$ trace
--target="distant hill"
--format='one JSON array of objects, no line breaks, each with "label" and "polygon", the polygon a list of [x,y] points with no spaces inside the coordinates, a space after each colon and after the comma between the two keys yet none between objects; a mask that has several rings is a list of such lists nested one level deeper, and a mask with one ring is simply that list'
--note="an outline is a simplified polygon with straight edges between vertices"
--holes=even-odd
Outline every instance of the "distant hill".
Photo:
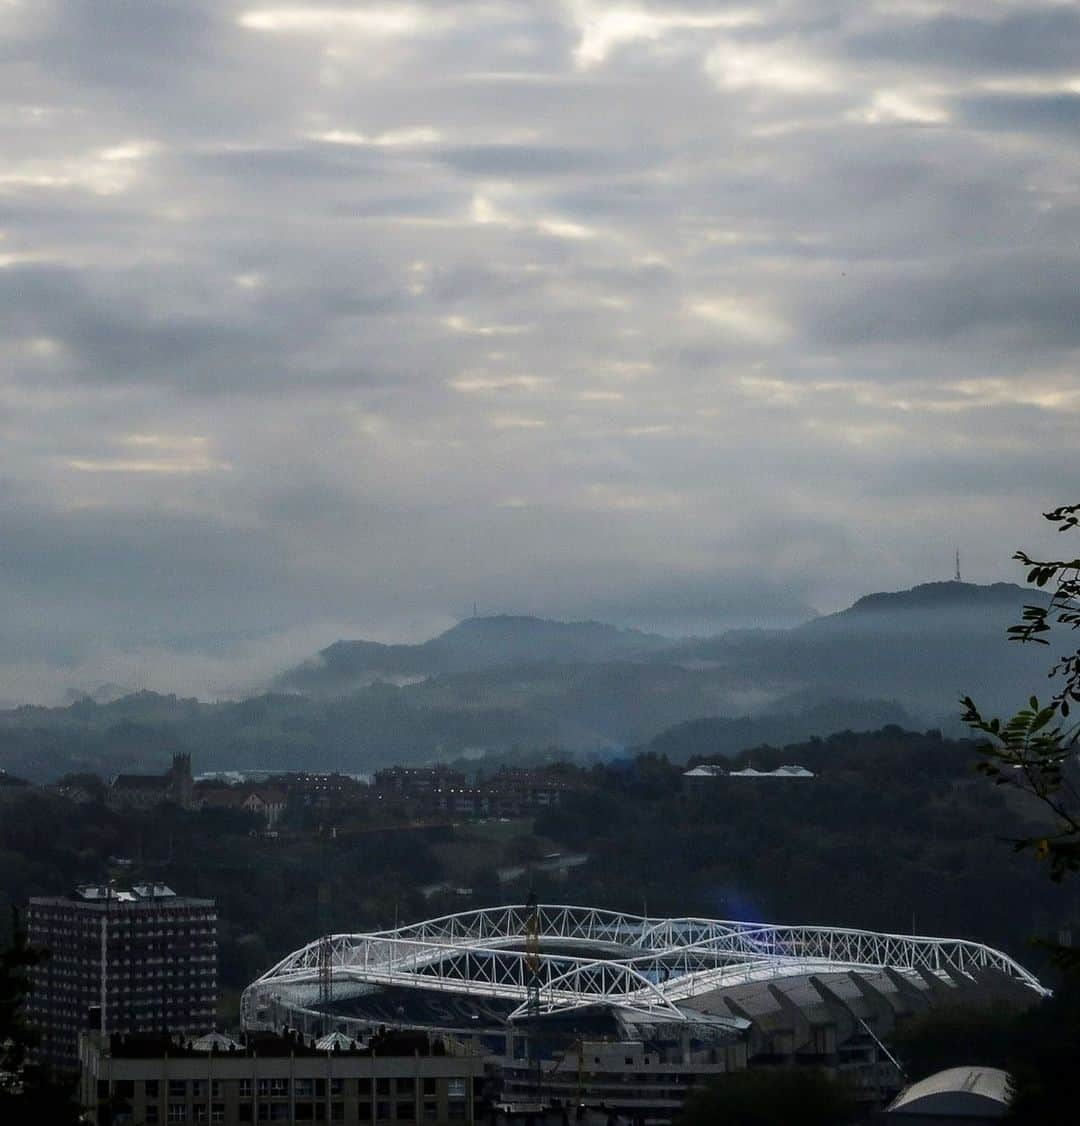
[{"label": "distant hill", "polygon": [[839,613],[819,617],[793,629],[766,633],[749,631],[679,644],[663,657],[719,672],[734,670],[780,690],[816,692],[820,695],[894,700],[925,722],[936,724],[956,714],[956,699],[966,692],[1003,711],[1016,706],[1038,687],[1045,670],[1042,654],[1007,640],[1006,628],[1020,620],[1023,605],[1047,599],[1043,592],[1006,583],[985,586],[956,582],[923,584],[907,591],[870,594]]},{"label": "distant hill", "polygon": [[618,753],[694,721],[714,753],[735,753],[747,747],[894,724],[963,735],[958,698],[969,692],[987,712],[1008,713],[1044,686],[1045,652],[1006,641],[1006,628],[1020,619],[1022,606],[1046,595],[1010,584],[931,583],[907,591],[870,594],[846,609],[787,630],[740,630],[709,638],[678,641],[595,622],[561,622],[514,616],[471,618],[421,645],[386,645],[364,641],[340,641],[280,678],[272,692],[236,702],[210,704],[141,692],[106,704],[84,699],[64,708],[22,708],[0,713],[0,766],[36,780],[69,771],[157,769],[180,747],[194,751],[199,769],[288,768],[368,770],[391,762],[419,762],[545,747]]},{"label": "distant hill", "polygon": [[[839,612],[788,630],[739,630],[704,639],[677,641],[595,622],[557,622],[533,617],[501,616],[469,619],[421,645],[383,645],[366,641],[340,641],[281,677],[276,687],[315,695],[340,695],[382,680],[401,685],[430,678],[482,676],[482,683],[470,687],[477,701],[490,692],[502,697],[508,685],[521,682],[518,670],[529,669],[528,681],[544,666],[560,666],[559,693],[573,665],[581,682],[598,678],[587,666],[637,664],[657,667],[655,676],[612,670],[607,680],[673,683],[681,669],[696,687],[690,695],[721,714],[762,711],[794,693],[809,693],[813,699],[894,700],[915,717],[935,724],[954,713],[956,698],[965,691],[1006,707],[1029,695],[1042,669],[1029,648],[1007,642],[1006,628],[1019,620],[1024,603],[1046,598],[1044,593],[1005,582],[984,586],[961,582],[926,583],[906,591],[871,593]],[[641,713],[643,700],[627,698],[626,710]],[[609,730],[609,738],[625,738],[625,730]]]},{"label": "distant hill", "polygon": [[527,616],[498,615],[466,619],[430,641],[414,645],[389,645],[360,640],[338,642],[321,651],[315,658],[281,676],[278,686],[311,691],[340,689],[381,679],[396,680],[487,669],[503,666],[549,662],[565,665],[638,658],[671,644],[668,639],[634,630],[621,629],[595,621],[563,622]]},{"label": "distant hill", "polygon": [[897,705],[886,701],[834,699],[799,708],[795,701],[765,715],[739,718],[707,717],[680,723],[660,733],[645,745],[644,750],[664,755],[674,763],[684,763],[693,757],[732,756],[762,746],[779,747],[846,730],[867,731],[885,728],[911,728],[911,716]]},{"label": "distant hill", "polygon": [[857,623],[864,624],[874,618],[876,627],[882,619],[906,629],[934,624],[952,627],[956,616],[962,616],[965,628],[993,627],[1002,615],[1015,616],[1019,606],[1026,602],[1047,601],[1047,596],[1043,592],[1009,583],[983,585],[953,581],[922,584],[905,591],[872,593],[860,598],[850,607],[837,613],[816,618],[801,629],[817,629]]}]

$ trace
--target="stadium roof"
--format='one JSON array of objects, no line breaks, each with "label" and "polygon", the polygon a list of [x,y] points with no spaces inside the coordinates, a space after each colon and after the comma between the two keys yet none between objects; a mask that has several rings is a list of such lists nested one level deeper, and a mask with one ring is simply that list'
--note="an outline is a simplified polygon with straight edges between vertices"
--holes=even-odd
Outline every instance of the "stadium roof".
[{"label": "stadium roof", "polygon": [[[669,1021],[687,1021],[686,1005],[721,988],[815,974],[887,970],[943,981],[975,978],[992,970],[1041,996],[1047,992],[1035,977],[1003,952],[965,940],[918,937],[836,928],[790,926],[690,918],[650,918],[578,906],[548,905],[492,908],[450,915],[397,929],[366,934],[337,934],[316,940],[280,961],[243,992],[242,1015],[246,1027],[260,1027],[260,1013],[272,999],[303,1007],[314,1005],[327,986],[400,986],[514,1001],[510,1020],[601,1005]],[[529,954],[530,934],[538,936],[539,955]]]}]

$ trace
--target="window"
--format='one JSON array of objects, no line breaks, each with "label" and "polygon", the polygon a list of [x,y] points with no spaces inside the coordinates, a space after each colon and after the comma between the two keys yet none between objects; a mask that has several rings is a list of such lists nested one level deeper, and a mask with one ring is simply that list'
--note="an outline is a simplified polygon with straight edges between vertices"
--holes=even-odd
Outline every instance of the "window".
[{"label": "window", "polygon": [[169,1079],[168,1090],[170,1098],[182,1098],[186,1097],[187,1091],[187,1085],[186,1080],[180,1079]]},{"label": "window", "polygon": [[447,1097],[452,1100],[464,1100],[466,1093],[465,1084],[465,1080],[461,1078],[452,1078],[447,1081]]},{"label": "window", "polygon": [[461,1120],[465,1118],[466,1114],[466,1103],[462,1100],[456,1100],[449,1103],[447,1109],[447,1117],[451,1120]]},{"label": "window", "polygon": [[109,1084],[108,1080],[103,1080],[99,1079],[97,1082],[97,1099],[100,1101],[108,1100],[109,1096]]},{"label": "window", "polygon": [[358,1121],[367,1122],[371,1120],[371,1103],[366,1101],[362,1101],[357,1103],[357,1115]]},{"label": "window", "polygon": [[436,1121],[438,1117],[438,1110],[437,1103],[433,1101],[425,1101],[423,1104],[423,1119],[426,1121]]},{"label": "window", "polygon": [[415,1103],[410,1101],[396,1103],[396,1119],[399,1121],[412,1121],[416,1118]]},{"label": "window", "polygon": [[253,1121],[253,1104],[249,1103],[241,1103],[237,1109],[237,1121],[243,1123],[249,1123]]},{"label": "window", "polygon": [[205,1123],[209,1121],[209,1114],[208,1107],[203,1103],[198,1103],[193,1106],[193,1121],[196,1123]]},{"label": "window", "polygon": [[389,1078],[380,1078],[376,1080],[376,1090],[378,1094],[383,1094],[388,1095],[390,1092],[390,1082]]},{"label": "window", "polygon": [[376,1105],[376,1117],[378,1121],[389,1121],[391,1118],[391,1104],[387,1101],[379,1101]]},{"label": "window", "polygon": [[436,1094],[436,1080],[431,1077],[426,1077],[422,1080],[423,1086],[423,1093],[426,1095],[432,1095]]},{"label": "window", "polygon": [[239,1079],[239,1089],[238,1093],[240,1098],[251,1098],[253,1094],[253,1080],[249,1078]]},{"label": "window", "polygon": [[[297,1102],[295,1105],[295,1117],[297,1122],[309,1122],[313,1120],[314,1114],[313,1104],[309,1101]],[[301,1081],[297,1080],[296,1082],[298,1087]]]},{"label": "window", "polygon": [[314,1080],[314,1088],[316,1097],[321,1098],[325,1098],[326,1094],[326,1080],[322,1078],[318,1078]]},{"label": "window", "polygon": [[331,1103],[331,1113],[330,1117],[332,1122],[342,1122],[345,1118],[345,1104],[341,1101],[335,1101]]},{"label": "window", "polygon": [[272,1121],[288,1121],[290,1117],[290,1106],[286,1103],[281,1103],[277,1104],[271,1104],[270,1108],[271,1112],[270,1117]]},{"label": "window", "polygon": [[194,1099],[205,1098],[207,1093],[207,1081],[200,1079],[195,1079],[191,1081],[191,1094]]},{"label": "window", "polygon": [[258,1081],[258,1093],[260,1097],[265,1097],[269,1096],[270,1090],[270,1080],[267,1078],[260,1078]]},{"label": "window", "polygon": [[115,1097],[129,1100],[134,1098],[134,1080],[115,1080],[113,1087],[113,1093]]},{"label": "window", "polygon": [[213,1099],[217,1099],[221,1098],[221,1081],[216,1079],[210,1081],[210,1097]]},{"label": "window", "polygon": [[412,1096],[414,1092],[414,1080],[411,1078],[398,1078],[395,1083],[396,1093],[399,1097],[404,1095],[407,1096]]},{"label": "window", "polygon": [[294,1093],[296,1098],[311,1098],[313,1091],[313,1080],[309,1078],[297,1078],[294,1082]]},{"label": "window", "polygon": [[187,1121],[187,1108],[185,1103],[169,1103],[168,1108],[168,1123],[182,1123]]},{"label": "window", "polygon": [[340,1078],[332,1078],[330,1081],[330,1095],[340,1095],[344,1093],[344,1079]]},{"label": "window", "polygon": [[159,1122],[159,1109],[156,1103],[146,1105],[144,1113],[144,1120],[147,1126],[156,1126]]},{"label": "window", "polygon": [[225,1104],[221,1102],[214,1102],[211,1107],[211,1123],[224,1123],[225,1119]]},{"label": "window", "polygon": [[270,1092],[271,1096],[288,1096],[289,1092],[289,1082],[288,1078],[271,1078],[270,1083]]},{"label": "window", "polygon": [[146,1080],[144,1083],[144,1097],[148,1100],[152,1099],[155,1100],[159,1097],[159,1080]]}]

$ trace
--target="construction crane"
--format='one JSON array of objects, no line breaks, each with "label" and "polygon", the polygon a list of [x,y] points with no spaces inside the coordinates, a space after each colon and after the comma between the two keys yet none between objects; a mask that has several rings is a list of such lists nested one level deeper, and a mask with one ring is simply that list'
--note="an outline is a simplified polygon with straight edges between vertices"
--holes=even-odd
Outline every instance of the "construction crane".
[{"label": "construction crane", "polygon": [[530,890],[526,901],[525,930],[525,964],[528,972],[527,989],[527,1011],[529,1020],[528,1041],[533,1084],[537,1102],[542,1101],[542,1074],[539,1048],[537,1043],[538,1021],[540,1013],[540,929],[538,905],[534,890]]},{"label": "construction crane", "polygon": [[323,936],[320,940],[318,950],[318,993],[320,1005],[328,1004],[333,998],[332,940],[330,934],[330,910],[331,888],[330,883],[324,879],[318,886],[318,908],[319,926]]}]

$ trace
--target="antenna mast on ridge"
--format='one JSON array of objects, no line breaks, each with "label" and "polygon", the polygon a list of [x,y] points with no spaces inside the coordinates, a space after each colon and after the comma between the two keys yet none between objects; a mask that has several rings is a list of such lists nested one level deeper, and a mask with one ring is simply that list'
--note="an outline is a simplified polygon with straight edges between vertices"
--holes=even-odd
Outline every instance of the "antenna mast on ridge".
[{"label": "antenna mast on ridge", "polygon": [[960,567],[960,555],[959,550],[957,547],[955,558],[955,572],[954,581],[958,582],[958,583],[962,581]]}]

